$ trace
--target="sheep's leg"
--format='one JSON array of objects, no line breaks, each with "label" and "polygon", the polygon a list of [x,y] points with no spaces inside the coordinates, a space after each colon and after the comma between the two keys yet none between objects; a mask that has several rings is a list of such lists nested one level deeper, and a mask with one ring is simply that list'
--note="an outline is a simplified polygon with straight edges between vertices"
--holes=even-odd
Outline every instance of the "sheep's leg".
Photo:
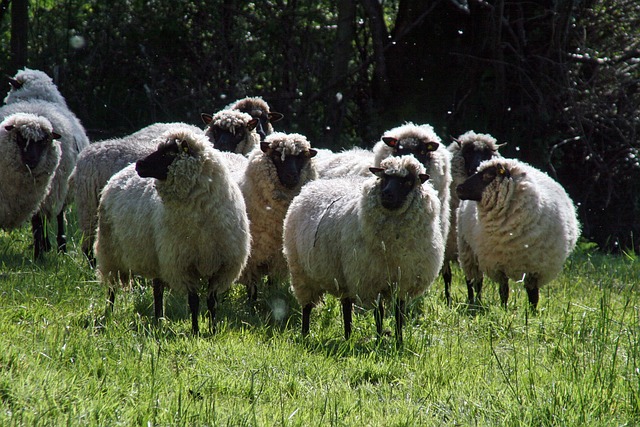
[{"label": "sheep's leg", "polygon": [[302,316],[302,334],[303,336],[307,336],[309,332],[310,326],[310,314],[313,307],[313,304],[309,303],[303,307]]},{"label": "sheep's leg", "polygon": [[208,295],[207,302],[209,317],[210,333],[215,335],[216,331],[216,327],[215,322],[217,302],[218,302],[217,297],[217,292],[212,292]]},{"label": "sheep's leg", "polygon": [[466,279],[467,288],[468,292],[468,304],[473,306],[474,302],[474,283],[473,279]]},{"label": "sheep's leg", "polygon": [[442,276],[444,281],[445,287],[445,297],[448,308],[451,306],[451,302],[450,286],[452,281],[452,277],[451,268],[449,261],[445,261],[442,270]]},{"label": "sheep's leg", "polygon": [[475,280],[474,282],[476,294],[475,299],[476,303],[480,303],[481,302],[481,298],[483,285],[483,279],[482,277],[480,278]]},{"label": "sheep's leg", "polygon": [[64,253],[66,252],[66,244],[67,244],[65,232],[65,221],[64,216],[65,207],[61,211],[57,216],[57,239],[58,251]]},{"label": "sheep's leg", "polygon": [[501,300],[501,302],[504,308],[508,307],[507,306],[508,299],[509,295],[509,287],[508,278],[506,275],[502,274],[498,281],[499,285],[499,292]]},{"label": "sheep's leg", "polygon": [[41,257],[43,252],[50,250],[49,242],[45,234],[45,227],[43,218],[40,213],[36,213],[32,218],[32,230],[34,249],[34,259],[39,260]]},{"label": "sheep's leg", "polygon": [[347,341],[350,337],[352,331],[351,327],[352,319],[352,303],[351,299],[347,298],[343,298],[341,301],[342,305],[343,318],[344,322],[344,332],[345,338]]},{"label": "sheep's leg", "polygon": [[108,291],[107,299],[107,303],[105,311],[105,318],[109,317],[113,312],[115,301],[115,290],[114,285],[110,285]]},{"label": "sheep's leg", "polygon": [[190,291],[188,295],[188,303],[190,308],[192,321],[192,331],[194,335],[199,335],[198,314],[199,316],[199,298],[197,292],[192,292]]},{"label": "sheep's leg", "polygon": [[247,295],[247,300],[249,304],[254,304],[257,300],[257,287],[255,283],[251,282],[246,284],[245,284]]},{"label": "sheep's leg", "polygon": [[383,333],[384,306],[384,303],[381,297],[379,297],[378,304],[374,311],[374,315],[376,326],[376,330],[378,338],[381,338]]},{"label": "sheep's leg", "polygon": [[163,299],[164,285],[161,280],[156,278],[152,280],[154,303],[154,313],[156,322],[159,322],[163,315]]},{"label": "sheep's leg", "polygon": [[535,275],[526,275],[525,278],[525,286],[527,291],[528,299],[532,309],[535,311],[537,309],[537,305],[539,301],[539,293],[538,280]]},{"label": "sheep's leg", "polygon": [[403,338],[402,331],[403,326],[406,315],[406,305],[404,300],[397,299],[395,305],[395,316],[396,326],[395,324],[396,342],[397,346],[401,346],[403,342]]}]

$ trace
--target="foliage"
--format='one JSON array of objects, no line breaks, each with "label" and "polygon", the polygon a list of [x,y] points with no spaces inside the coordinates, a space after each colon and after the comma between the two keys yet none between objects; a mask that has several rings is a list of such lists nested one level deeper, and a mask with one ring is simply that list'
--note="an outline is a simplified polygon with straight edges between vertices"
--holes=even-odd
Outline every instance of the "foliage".
[{"label": "foliage", "polygon": [[[526,291],[515,283],[508,310],[501,309],[496,287],[488,282],[483,308],[471,311],[463,302],[466,297],[461,271],[454,269],[453,309],[446,308],[439,279],[427,294],[411,305],[403,348],[397,349],[391,335],[377,342],[372,312],[358,309],[354,317],[354,334],[347,342],[342,337],[340,302],[332,297],[313,312],[311,334],[301,339],[299,309],[285,287],[264,289],[254,311],[246,306],[244,287],[237,285],[220,301],[219,334],[192,337],[185,295],[170,294],[166,301],[166,319],[157,326],[152,325],[151,290],[140,283],[118,293],[113,317],[104,323],[105,292],[80,252],[76,224],[70,223],[69,254],[47,254],[42,264],[29,260],[29,228],[0,234],[0,349],[0,424],[5,426],[30,425],[382,425],[634,425],[640,421],[640,339],[638,278],[640,264],[634,254],[616,258],[591,251],[589,244],[571,257],[563,273],[542,291],[539,314],[528,313]],[[384,327],[393,329],[393,319],[387,318]]]}]

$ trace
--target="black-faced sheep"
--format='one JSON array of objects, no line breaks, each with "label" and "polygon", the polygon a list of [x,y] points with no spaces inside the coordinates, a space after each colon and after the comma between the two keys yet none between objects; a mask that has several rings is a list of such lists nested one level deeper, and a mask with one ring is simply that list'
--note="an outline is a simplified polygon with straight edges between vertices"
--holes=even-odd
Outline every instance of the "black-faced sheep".
[{"label": "black-faced sheep", "polygon": [[247,155],[255,148],[260,141],[260,136],[254,131],[259,121],[248,114],[235,110],[221,110],[213,115],[202,113],[201,116],[204,122],[207,126],[205,133],[213,144],[215,148],[221,151],[232,152]]},{"label": "black-faced sheep", "polygon": [[249,302],[257,299],[257,284],[265,274],[272,278],[285,278],[288,272],[282,252],[282,234],[284,217],[291,202],[305,184],[317,177],[312,158],[316,155],[305,136],[296,133],[288,134],[276,132],[271,134],[260,144],[260,148],[253,151],[249,158],[249,162],[239,182],[246,203],[252,238],[252,251],[242,277],[240,281],[246,285]]},{"label": "black-faced sheep", "polygon": [[162,317],[162,289],[165,285],[175,290],[187,292],[192,319],[192,330],[196,335],[199,331],[198,321],[200,280],[207,280],[207,302],[211,327],[214,331],[215,310],[218,295],[227,290],[238,277],[246,262],[250,248],[249,226],[243,197],[237,185],[231,178],[224,160],[203,134],[182,130],[173,130],[163,135],[156,151],[119,172],[111,178],[103,190],[99,208],[97,236],[94,248],[99,274],[109,288],[109,310],[113,307],[117,282],[135,274],[154,279],[154,302],[156,317]]},{"label": "black-faced sheep", "polygon": [[456,192],[456,187],[461,184],[470,176],[475,173],[481,162],[496,157],[500,157],[498,150],[503,144],[498,144],[495,138],[488,134],[476,133],[472,131],[468,131],[453,141],[447,148],[451,155],[451,171],[452,179],[450,187],[450,226],[447,240],[442,274],[445,286],[445,296],[447,305],[451,306],[451,298],[450,289],[452,278],[450,262],[457,261],[457,234],[456,227],[457,211],[460,201]]},{"label": "black-faced sheep", "polygon": [[457,187],[457,194],[462,201],[458,210],[458,242],[459,260],[467,281],[469,292],[469,302],[474,303],[474,284],[478,300],[481,295],[483,273],[499,284],[501,302],[506,307],[509,294],[509,279],[523,281],[531,306],[536,309],[539,298],[539,288],[557,276],[561,270],[565,261],[574,248],[580,232],[574,205],[562,186],[542,172],[522,162],[512,159],[495,158],[481,163],[477,172]]},{"label": "black-faced sheep", "polygon": [[0,120],[12,114],[20,112],[34,114],[47,118],[57,133],[61,135],[60,142],[61,158],[51,183],[50,189],[38,212],[33,216],[32,225],[34,233],[34,257],[39,258],[44,251],[50,250],[51,246],[46,235],[44,218],[50,223],[57,223],[57,247],[64,252],[66,248],[66,243],[64,213],[66,206],[71,199],[68,190],[68,178],[74,168],[78,154],[89,145],[89,141],[82,125],[73,112],[69,110],[64,99],[51,79],[42,71],[26,69],[20,71],[10,80],[12,87],[5,100],[5,105],[0,108]]},{"label": "black-faced sheep", "polygon": [[398,344],[402,342],[402,328],[406,301],[422,294],[437,276],[442,264],[444,253],[444,243],[440,223],[440,203],[437,193],[430,184],[423,184],[428,177],[423,166],[413,156],[389,157],[382,161],[379,168],[372,168],[373,178],[349,177],[315,181],[306,185],[292,203],[285,218],[284,233],[284,252],[291,274],[291,288],[302,309],[302,335],[308,335],[311,309],[321,301],[324,294],[329,292],[342,300],[345,338],[351,335],[352,303],[375,307],[376,328],[378,335],[382,335],[383,299],[396,298],[396,336]]},{"label": "black-faced sheep", "polygon": [[274,132],[272,124],[282,119],[283,118],[283,114],[271,111],[267,102],[260,97],[247,97],[236,101],[225,108],[241,111],[248,114],[259,121],[256,126],[256,130],[262,142],[266,137],[266,136]]},{"label": "black-faced sheep", "polygon": [[0,149],[3,154],[0,158],[0,228],[8,230],[19,227],[34,215],[49,191],[50,185],[61,156],[60,143],[54,139],[61,137],[53,129],[51,124],[46,118],[26,113],[17,113],[8,116],[0,124]]},{"label": "black-faced sheep", "polygon": [[450,197],[451,173],[450,154],[442,144],[431,126],[427,124],[417,125],[409,122],[389,130],[384,133],[380,141],[376,143],[372,151],[356,148],[332,155],[322,155],[316,160],[319,178],[330,178],[354,175],[369,176],[369,168],[372,164],[377,167],[383,159],[393,156],[413,155],[419,162],[425,166],[426,172],[430,177],[430,184],[437,190],[441,205],[441,219],[442,235],[446,238],[449,232],[450,214],[449,201]]}]

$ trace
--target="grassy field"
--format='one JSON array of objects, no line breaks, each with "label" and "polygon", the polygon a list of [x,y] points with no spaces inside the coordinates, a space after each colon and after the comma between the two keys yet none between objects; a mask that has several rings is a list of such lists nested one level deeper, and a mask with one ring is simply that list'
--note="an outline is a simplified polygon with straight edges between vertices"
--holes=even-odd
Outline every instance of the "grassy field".
[{"label": "grassy field", "polygon": [[[394,426],[479,425],[598,425],[640,425],[640,264],[635,254],[616,257],[601,255],[583,244],[567,263],[562,275],[542,290],[538,315],[528,313],[526,291],[514,282],[508,310],[501,309],[496,285],[490,282],[485,285],[483,309],[470,311],[465,304],[466,288],[459,270],[454,269],[454,307],[445,307],[442,280],[438,279],[424,297],[411,304],[403,348],[397,349],[392,335],[376,341],[372,311],[356,310],[352,339],[343,341],[340,303],[332,297],[312,313],[310,334],[305,340],[300,337],[300,309],[285,288],[264,290],[255,308],[246,306],[244,287],[236,286],[221,300],[218,335],[192,338],[185,295],[169,295],[166,302],[167,321],[153,326],[151,289],[140,284],[118,294],[113,319],[103,321],[106,293],[79,252],[78,236],[72,232],[68,254],[48,254],[42,263],[32,263],[29,229],[0,235],[0,426],[35,425],[119,425],[300,426],[319,425]],[[385,327],[393,331],[393,316],[387,316]]]}]

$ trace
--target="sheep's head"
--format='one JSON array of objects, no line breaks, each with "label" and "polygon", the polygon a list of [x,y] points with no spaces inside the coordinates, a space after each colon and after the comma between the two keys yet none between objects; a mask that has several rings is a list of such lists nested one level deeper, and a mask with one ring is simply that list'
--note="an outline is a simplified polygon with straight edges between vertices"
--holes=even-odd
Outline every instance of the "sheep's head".
[{"label": "sheep's head", "polygon": [[389,158],[382,161],[380,167],[371,167],[369,170],[380,179],[380,191],[381,203],[384,208],[391,210],[396,210],[403,206],[409,195],[414,190],[428,180],[429,176],[425,173],[422,166],[417,164],[416,160],[409,161],[410,157],[393,159]]},{"label": "sheep's head", "polygon": [[385,144],[393,149],[393,155],[396,156],[413,155],[418,161],[424,165],[428,164],[430,160],[432,152],[437,150],[439,146],[439,142],[432,141],[427,138],[411,137],[404,137],[399,139],[391,136],[385,136],[381,139]]},{"label": "sheep's head", "polygon": [[203,121],[207,126],[205,133],[215,148],[221,151],[238,152],[238,148],[239,144],[247,139],[249,133],[253,132],[259,122],[258,119],[254,119],[248,114],[232,110],[223,110],[213,115],[202,113],[201,116]]},{"label": "sheep's head", "polygon": [[38,123],[27,115],[16,115],[10,124],[6,124],[4,128],[11,136],[11,140],[14,141],[18,149],[23,164],[31,170],[37,167],[48,148],[52,146],[52,140],[62,138],[59,134],[52,130],[48,121],[45,123]]},{"label": "sheep's head", "polygon": [[260,136],[260,140],[264,141],[267,135],[273,132],[273,127],[270,125],[280,120],[284,117],[281,113],[270,111],[270,107],[262,98],[256,97],[248,97],[240,100],[233,104],[233,109],[243,112],[258,120],[256,127],[256,131]]},{"label": "sheep's head", "polygon": [[499,162],[488,162],[481,165],[478,171],[466,180],[456,188],[457,195],[462,200],[470,200],[480,202],[483,194],[486,189],[493,185],[498,185],[503,181],[511,178],[511,174],[508,167]]},{"label": "sheep's head", "polygon": [[468,177],[472,175],[477,171],[479,166],[483,161],[488,160],[494,157],[499,157],[498,149],[505,144],[496,144],[496,139],[487,134],[477,134],[473,131],[469,131],[454,140],[458,147],[461,155],[464,160],[464,164],[465,172]]},{"label": "sheep's head", "polygon": [[139,175],[144,178],[154,178],[162,181],[167,180],[172,166],[178,159],[192,156],[192,150],[187,139],[175,138],[169,137],[160,142],[156,151],[141,159],[136,162],[136,170]]},{"label": "sheep's head", "polygon": [[305,137],[299,134],[286,134],[277,132],[268,136],[265,141],[261,142],[260,147],[266,157],[268,157],[275,167],[279,181],[286,189],[293,189],[299,185],[303,169],[318,152],[311,148],[309,143]]}]

